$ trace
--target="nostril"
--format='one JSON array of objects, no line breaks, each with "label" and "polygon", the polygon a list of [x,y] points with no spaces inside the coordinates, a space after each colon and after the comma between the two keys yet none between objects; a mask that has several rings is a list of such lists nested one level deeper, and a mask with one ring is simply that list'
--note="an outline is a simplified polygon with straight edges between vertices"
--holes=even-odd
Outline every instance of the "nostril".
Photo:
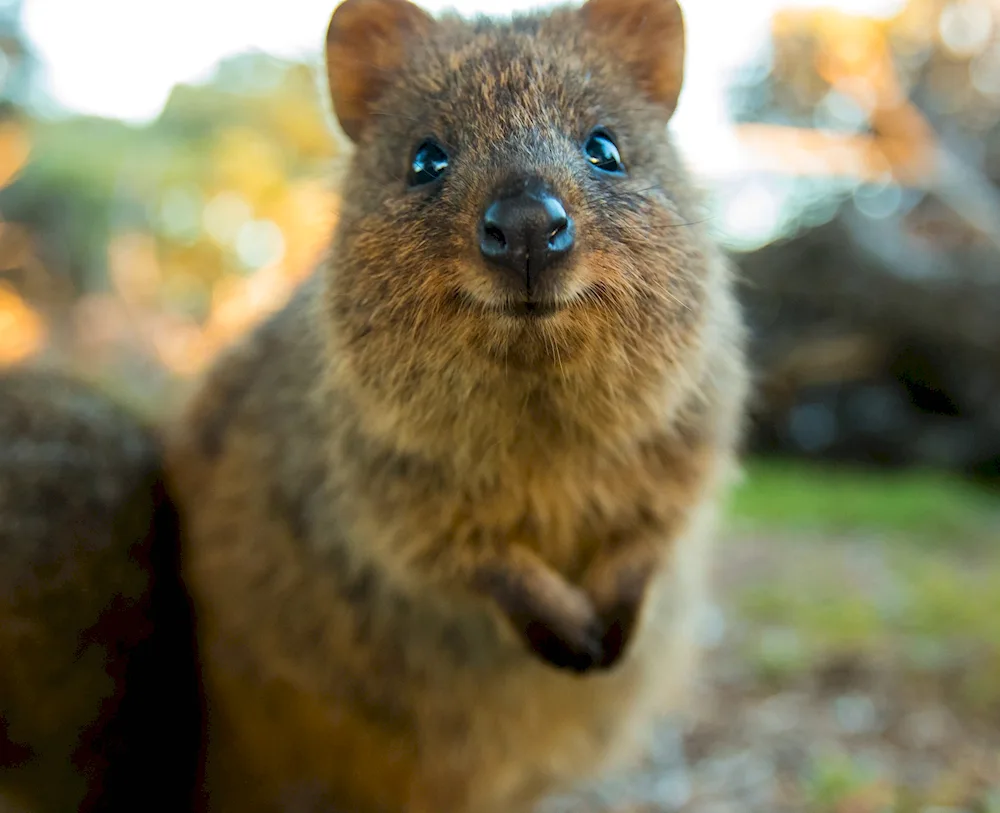
[{"label": "nostril", "polygon": [[507,262],[511,250],[508,244],[509,231],[505,231],[504,214],[502,201],[494,201],[485,212],[479,226],[479,232],[480,250],[483,256],[490,260],[503,263]]},{"label": "nostril", "polygon": [[568,220],[564,217],[558,219],[551,224],[551,230],[548,236],[548,240],[550,247],[556,242],[558,238],[568,227]]},{"label": "nostril", "polygon": [[548,251],[554,257],[564,254],[572,247],[574,240],[573,222],[560,199],[553,194],[545,194],[539,198],[545,217],[545,244]]},{"label": "nostril", "polygon": [[487,223],[484,228],[484,232],[486,236],[494,241],[502,248],[506,247],[507,242],[503,231],[497,226],[493,224]]},{"label": "nostril", "polygon": [[573,246],[574,240],[574,225],[572,219],[568,216],[563,216],[553,220],[551,231],[549,232],[547,244],[550,251],[556,253],[565,253]]}]

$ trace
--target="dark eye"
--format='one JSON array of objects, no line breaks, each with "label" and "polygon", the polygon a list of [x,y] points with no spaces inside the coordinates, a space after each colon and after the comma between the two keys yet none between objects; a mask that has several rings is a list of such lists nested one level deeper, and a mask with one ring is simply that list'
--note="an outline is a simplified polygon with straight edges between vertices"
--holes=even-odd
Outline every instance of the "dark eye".
[{"label": "dark eye", "polygon": [[449,162],[448,156],[442,147],[430,138],[420,144],[414,154],[409,175],[409,182],[411,186],[423,185],[437,180],[447,169]]},{"label": "dark eye", "polygon": [[623,174],[625,169],[622,163],[619,151],[610,134],[601,128],[591,133],[584,145],[584,152],[587,158],[595,168],[608,173]]}]

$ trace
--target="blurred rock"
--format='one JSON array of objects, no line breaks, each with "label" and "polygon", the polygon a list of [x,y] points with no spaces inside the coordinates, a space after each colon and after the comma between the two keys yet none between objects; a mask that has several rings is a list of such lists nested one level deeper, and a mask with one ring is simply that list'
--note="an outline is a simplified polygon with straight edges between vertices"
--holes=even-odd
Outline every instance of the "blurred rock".
[{"label": "blurred rock", "polygon": [[756,451],[883,465],[933,465],[985,476],[1000,476],[1000,252],[976,242],[948,249],[915,233],[903,215],[873,220],[847,206],[829,223],[736,258],[745,279],[744,301],[754,337],[752,352],[758,375],[753,444]]}]

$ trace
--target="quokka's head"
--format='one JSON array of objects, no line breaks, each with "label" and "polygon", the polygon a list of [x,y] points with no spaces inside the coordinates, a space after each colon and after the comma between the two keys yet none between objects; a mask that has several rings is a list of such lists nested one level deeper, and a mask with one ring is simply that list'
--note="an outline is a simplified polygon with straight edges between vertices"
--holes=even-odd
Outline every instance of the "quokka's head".
[{"label": "quokka's head", "polygon": [[327,281],[328,300],[347,364],[379,386],[428,376],[459,382],[497,368],[513,375],[555,380],[638,371],[662,383],[697,345],[708,294],[706,244],[690,188],[666,132],[681,91],[684,63],[684,22],[676,0],[597,0],[505,21],[431,16],[407,0],[347,0],[335,10],[328,32],[326,56],[333,107],[342,128],[355,145],[342,185],[341,215]]}]

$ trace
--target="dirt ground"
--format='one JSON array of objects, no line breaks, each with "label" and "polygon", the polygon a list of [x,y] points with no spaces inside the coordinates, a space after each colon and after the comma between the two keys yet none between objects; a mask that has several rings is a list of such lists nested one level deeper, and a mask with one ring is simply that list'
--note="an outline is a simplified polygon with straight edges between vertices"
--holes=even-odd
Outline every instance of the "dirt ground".
[{"label": "dirt ground", "polygon": [[704,630],[708,652],[694,717],[685,723],[664,726],[642,771],[572,799],[553,801],[545,813],[808,813],[1000,813],[1000,544],[973,551],[899,547],[868,538],[802,539],[759,534],[724,541],[725,556],[717,556],[717,609]]}]

